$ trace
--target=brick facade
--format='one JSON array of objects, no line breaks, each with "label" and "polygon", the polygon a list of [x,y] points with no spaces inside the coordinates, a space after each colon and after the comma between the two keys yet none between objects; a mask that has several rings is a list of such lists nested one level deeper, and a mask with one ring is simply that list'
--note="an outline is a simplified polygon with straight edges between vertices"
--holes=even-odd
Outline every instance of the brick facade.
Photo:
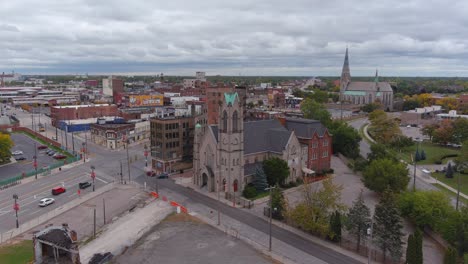
[{"label": "brick facade", "polygon": [[94,118],[106,116],[119,116],[119,112],[116,105],[77,105],[75,106],[56,106],[50,107],[51,117],[51,122],[53,126],[56,126],[59,121],[64,120],[72,120],[81,119]]}]

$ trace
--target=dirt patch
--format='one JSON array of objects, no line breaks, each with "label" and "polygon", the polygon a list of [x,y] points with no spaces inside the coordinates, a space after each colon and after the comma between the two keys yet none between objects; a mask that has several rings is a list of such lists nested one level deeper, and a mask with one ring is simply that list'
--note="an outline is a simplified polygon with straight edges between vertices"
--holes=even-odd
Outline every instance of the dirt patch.
[{"label": "dirt patch", "polygon": [[205,223],[199,219],[188,214],[182,213],[179,214],[173,213],[172,214],[165,218],[162,222],[190,222],[201,223]]}]

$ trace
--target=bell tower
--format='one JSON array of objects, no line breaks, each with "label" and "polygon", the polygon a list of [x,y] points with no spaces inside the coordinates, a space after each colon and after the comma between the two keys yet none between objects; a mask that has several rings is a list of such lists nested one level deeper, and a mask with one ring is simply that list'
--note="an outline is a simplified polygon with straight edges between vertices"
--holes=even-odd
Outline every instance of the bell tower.
[{"label": "bell tower", "polygon": [[230,93],[226,92],[224,95],[224,99],[219,112],[220,113],[218,125],[218,159],[217,164],[219,164],[220,170],[218,182],[220,185],[220,190],[230,194],[231,195],[239,196],[244,187],[244,172],[243,168],[244,164],[244,147],[243,114],[242,103],[237,93],[238,92]]},{"label": "bell tower", "polygon": [[351,78],[349,64],[348,52],[348,48],[346,48],[345,57],[342,72],[340,80],[340,99],[341,101],[344,100],[343,95],[348,85],[351,81]]}]

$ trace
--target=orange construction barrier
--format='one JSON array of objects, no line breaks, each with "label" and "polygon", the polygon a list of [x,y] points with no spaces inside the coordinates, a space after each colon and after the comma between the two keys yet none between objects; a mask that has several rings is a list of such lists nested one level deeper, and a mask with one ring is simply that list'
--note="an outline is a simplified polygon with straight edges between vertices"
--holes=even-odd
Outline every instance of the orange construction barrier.
[{"label": "orange construction barrier", "polygon": [[154,192],[151,192],[151,195],[156,198],[160,198],[159,197],[158,193]]}]

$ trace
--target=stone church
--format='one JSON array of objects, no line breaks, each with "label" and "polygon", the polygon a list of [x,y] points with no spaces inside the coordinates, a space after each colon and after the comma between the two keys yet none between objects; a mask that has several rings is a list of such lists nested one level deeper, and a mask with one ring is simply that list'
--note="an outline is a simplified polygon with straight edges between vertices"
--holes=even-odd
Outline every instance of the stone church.
[{"label": "stone church", "polygon": [[251,181],[257,167],[261,167],[263,160],[273,157],[278,157],[288,162],[290,174],[286,182],[295,181],[298,177],[302,177],[302,170],[303,162],[301,152],[301,145],[295,135],[294,131],[290,131],[283,126],[280,121],[275,119],[258,121],[244,122],[242,104],[237,93],[224,93],[224,99],[219,112],[218,125],[205,125],[197,124],[195,130],[193,183],[201,188],[205,188],[210,192],[220,191],[230,195],[239,196],[247,183]]},{"label": "stone church", "polygon": [[394,97],[392,88],[388,82],[379,82],[378,73],[377,71],[373,82],[351,81],[348,53],[348,47],[346,50],[344,63],[340,80],[340,102],[345,103],[359,105],[370,104],[368,103],[379,102],[383,105],[385,111],[393,111],[393,103]]}]

